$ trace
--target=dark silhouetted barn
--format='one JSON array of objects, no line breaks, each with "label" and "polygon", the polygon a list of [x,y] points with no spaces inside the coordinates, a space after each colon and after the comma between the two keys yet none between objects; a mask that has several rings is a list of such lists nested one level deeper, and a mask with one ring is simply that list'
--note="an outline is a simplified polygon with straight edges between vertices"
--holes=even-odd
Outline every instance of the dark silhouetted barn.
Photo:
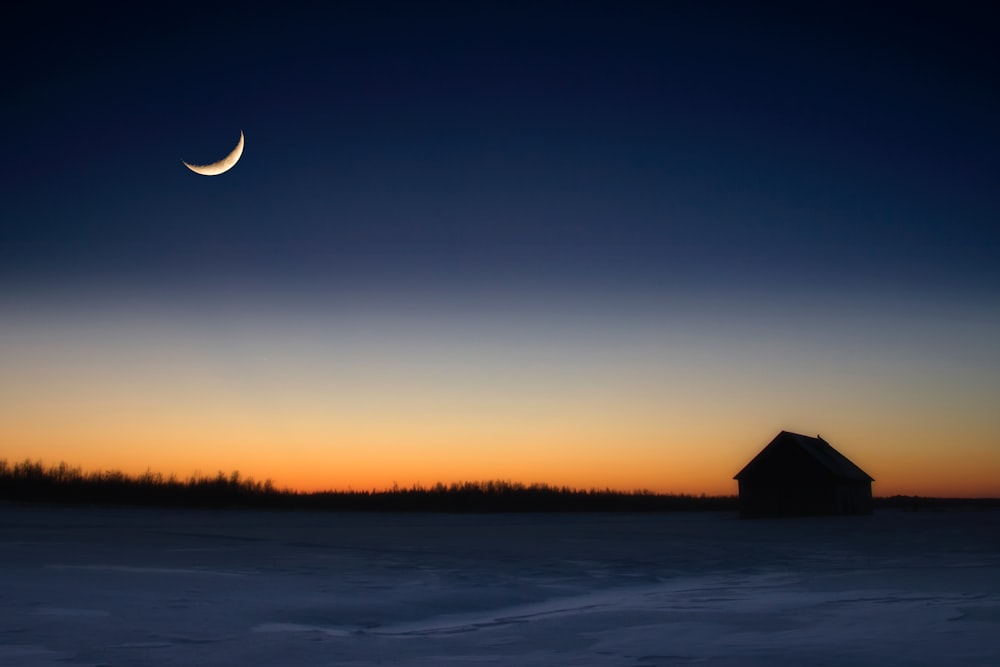
[{"label": "dark silhouetted barn", "polygon": [[872,513],[871,477],[820,437],[813,437],[782,431],[735,476],[739,486],[740,515],[745,518],[754,517],[825,515],[863,515]]}]

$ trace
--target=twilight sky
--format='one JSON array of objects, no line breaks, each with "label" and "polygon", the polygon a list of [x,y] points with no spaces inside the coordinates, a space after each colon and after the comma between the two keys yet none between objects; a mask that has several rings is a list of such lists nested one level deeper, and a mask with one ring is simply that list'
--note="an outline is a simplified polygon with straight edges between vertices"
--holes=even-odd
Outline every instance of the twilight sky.
[{"label": "twilight sky", "polygon": [[[0,458],[184,474],[233,470],[300,488],[364,488],[489,478],[696,493],[734,493],[732,475],[781,429],[822,435],[876,478],[875,494],[1000,495],[1000,23],[986,4],[799,3],[762,9],[741,3],[357,2],[269,7],[203,3],[2,10],[0,44],[4,92],[0,128],[7,156],[0,203]],[[233,148],[242,130],[247,138],[243,159],[226,175],[198,177],[181,164],[213,162]]]}]

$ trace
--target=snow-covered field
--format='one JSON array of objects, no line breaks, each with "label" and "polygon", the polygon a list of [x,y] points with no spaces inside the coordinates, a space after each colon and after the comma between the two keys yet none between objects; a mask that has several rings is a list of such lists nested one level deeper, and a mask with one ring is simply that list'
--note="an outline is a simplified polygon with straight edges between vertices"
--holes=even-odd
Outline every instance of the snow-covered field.
[{"label": "snow-covered field", "polygon": [[1000,666],[1000,512],[878,513],[873,517],[742,521],[727,513],[640,515],[416,515],[25,508],[0,506],[0,665],[624,665],[979,665]]}]

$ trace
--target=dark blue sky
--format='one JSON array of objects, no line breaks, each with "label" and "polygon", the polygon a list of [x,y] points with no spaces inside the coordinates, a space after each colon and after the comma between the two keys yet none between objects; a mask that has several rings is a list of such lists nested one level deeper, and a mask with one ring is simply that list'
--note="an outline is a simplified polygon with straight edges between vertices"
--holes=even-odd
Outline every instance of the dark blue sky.
[{"label": "dark blue sky", "polygon": [[[121,284],[173,289],[278,285],[288,290],[425,289],[712,291],[783,288],[840,292],[939,293],[994,299],[1000,287],[1000,66],[997,16],[984,4],[799,3],[761,8],[739,3],[359,3],[270,6],[202,3],[4,10],[2,133],[8,156],[0,205],[0,277],[8,290],[101,288]],[[241,129],[247,134],[244,158],[230,173],[212,178],[194,176],[180,162],[210,162],[231,150]]]}]

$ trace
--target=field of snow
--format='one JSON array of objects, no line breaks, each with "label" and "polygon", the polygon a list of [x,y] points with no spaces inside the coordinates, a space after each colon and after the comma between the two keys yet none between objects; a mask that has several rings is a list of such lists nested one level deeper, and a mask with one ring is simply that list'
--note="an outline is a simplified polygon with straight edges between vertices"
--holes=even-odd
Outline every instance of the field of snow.
[{"label": "field of snow", "polygon": [[672,665],[1000,665],[1000,512],[878,513],[872,517],[741,521],[727,513],[624,515],[417,515],[26,508],[0,506],[0,664],[7,666],[128,665]]}]

